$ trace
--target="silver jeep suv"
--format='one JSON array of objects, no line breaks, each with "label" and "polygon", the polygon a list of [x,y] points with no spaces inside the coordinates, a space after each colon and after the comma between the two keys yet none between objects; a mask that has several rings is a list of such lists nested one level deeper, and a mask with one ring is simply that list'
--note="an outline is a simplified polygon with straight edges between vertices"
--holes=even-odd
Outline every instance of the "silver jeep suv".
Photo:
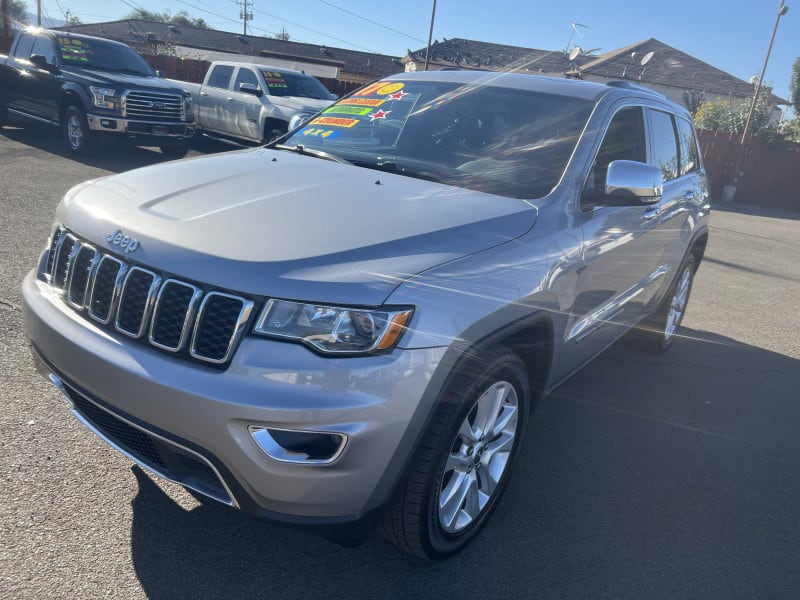
[{"label": "silver jeep suv", "polygon": [[507,485],[534,402],[632,328],[652,350],[665,350],[675,338],[708,237],[708,187],[688,112],[656,93],[621,81],[608,85],[519,74],[432,72],[399,75],[371,84],[342,99],[273,146],[168,163],[88,182],[71,190],[59,205],[53,233],[37,267],[23,282],[27,330],[37,362],[68,399],[77,418],[128,458],[197,492],[266,519],[312,526],[331,538],[361,537],[379,523],[387,537],[408,551],[427,558],[442,559],[465,547],[486,521]]}]

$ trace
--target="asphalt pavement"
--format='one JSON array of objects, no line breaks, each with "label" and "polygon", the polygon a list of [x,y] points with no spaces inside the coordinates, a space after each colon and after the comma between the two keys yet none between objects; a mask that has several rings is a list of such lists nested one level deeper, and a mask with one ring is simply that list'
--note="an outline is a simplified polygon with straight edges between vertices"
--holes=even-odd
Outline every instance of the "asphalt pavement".
[{"label": "asphalt pavement", "polygon": [[[158,150],[107,146],[91,157],[75,160],[65,155],[56,131],[45,126],[13,124],[0,133],[0,598],[448,598],[481,599],[508,598],[799,598],[800,587],[800,214],[729,205],[715,206],[708,255],[699,270],[681,336],[667,353],[656,357],[641,354],[623,340],[540,403],[531,420],[521,458],[502,503],[478,539],[461,554],[444,563],[426,563],[403,554],[376,535],[360,547],[344,549],[307,532],[250,519],[213,501],[199,502],[179,486],[153,478],[116,453],[76,421],[53,387],[35,373],[27,348],[20,308],[20,283],[44,246],[58,200],[73,185],[90,178],[164,161]],[[198,153],[221,149],[204,145]]]}]

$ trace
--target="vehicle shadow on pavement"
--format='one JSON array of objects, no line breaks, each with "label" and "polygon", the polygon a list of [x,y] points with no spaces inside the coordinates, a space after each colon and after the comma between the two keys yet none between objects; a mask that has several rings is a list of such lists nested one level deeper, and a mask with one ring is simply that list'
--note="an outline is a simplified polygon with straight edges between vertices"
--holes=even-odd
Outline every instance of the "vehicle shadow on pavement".
[{"label": "vehicle shadow on pavement", "polygon": [[[59,130],[56,127],[36,122],[10,122],[0,130],[0,134],[16,142],[76,161],[88,166],[118,173],[163,162],[170,160],[156,147],[138,147],[123,139],[107,137],[99,137],[94,141],[95,145],[87,154],[73,155],[66,149]],[[204,154],[233,150],[232,146],[216,143],[210,140],[198,138],[193,141],[192,148]]]},{"label": "vehicle shadow on pavement", "polygon": [[800,545],[800,473],[796,458],[800,453],[800,361],[713,334],[684,329],[669,351],[656,357],[643,355],[623,340],[541,402],[531,420],[525,444],[506,495],[481,535],[462,553],[444,563],[427,563],[403,554],[376,535],[359,548],[341,548],[309,532],[257,521],[210,501],[186,511],[138,468],[133,468],[140,488],[133,502],[132,560],[143,589],[150,598],[325,597],[369,598],[696,597],[797,597],[796,550]]}]

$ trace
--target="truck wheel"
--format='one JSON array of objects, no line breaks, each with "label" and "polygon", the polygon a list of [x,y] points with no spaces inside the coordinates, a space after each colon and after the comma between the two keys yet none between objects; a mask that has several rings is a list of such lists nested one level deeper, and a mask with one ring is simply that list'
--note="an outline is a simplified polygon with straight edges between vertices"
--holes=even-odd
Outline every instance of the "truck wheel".
[{"label": "truck wheel", "polygon": [[525,430],[531,398],[525,366],[513,351],[498,348],[493,352],[473,358],[455,374],[444,392],[431,425],[411,463],[410,468],[383,520],[382,531],[389,541],[420,557],[437,560],[444,559],[465,547],[489,517],[506,486]]},{"label": "truck wheel", "polygon": [[656,353],[665,351],[673,342],[686,310],[692,287],[696,265],[694,257],[690,254],[683,263],[676,279],[663,299],[653,314],[643,320],[637,327],[636,333],[638,345],[645,350]]},{"label": "truck wheel", "polygon": [[84,111],[77,106],[71,105],[64,112],[62,120],[62,133],[66,144],[69,151],[74,154],[85,154],[90,146],[90,133]]},{"label": "truck wheel", "polygon": [[185,157],[190,148],[190,141],[182,141],[173,143],[159,145],[161,151],[164,156],[170,159],[179,159]]}]

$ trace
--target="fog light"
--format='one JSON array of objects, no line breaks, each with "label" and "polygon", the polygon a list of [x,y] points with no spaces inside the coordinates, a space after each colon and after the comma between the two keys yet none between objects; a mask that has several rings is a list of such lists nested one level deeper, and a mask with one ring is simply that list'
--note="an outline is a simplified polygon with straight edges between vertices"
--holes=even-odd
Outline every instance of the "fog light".
[{"label": "fog light", "polygon": [[347,443],[347,435],[339,433],[291,430],[285,429],[251,426],[249,430],[252,437],[264,452],[273,459],[282,462],[317,465],[330,464],[337,460],[342,453]]},{"label": "fog light", "polygon": [[116,129],[116,121],[109,119],[101,119],[100,122],[102,127],[112,129]]}]

